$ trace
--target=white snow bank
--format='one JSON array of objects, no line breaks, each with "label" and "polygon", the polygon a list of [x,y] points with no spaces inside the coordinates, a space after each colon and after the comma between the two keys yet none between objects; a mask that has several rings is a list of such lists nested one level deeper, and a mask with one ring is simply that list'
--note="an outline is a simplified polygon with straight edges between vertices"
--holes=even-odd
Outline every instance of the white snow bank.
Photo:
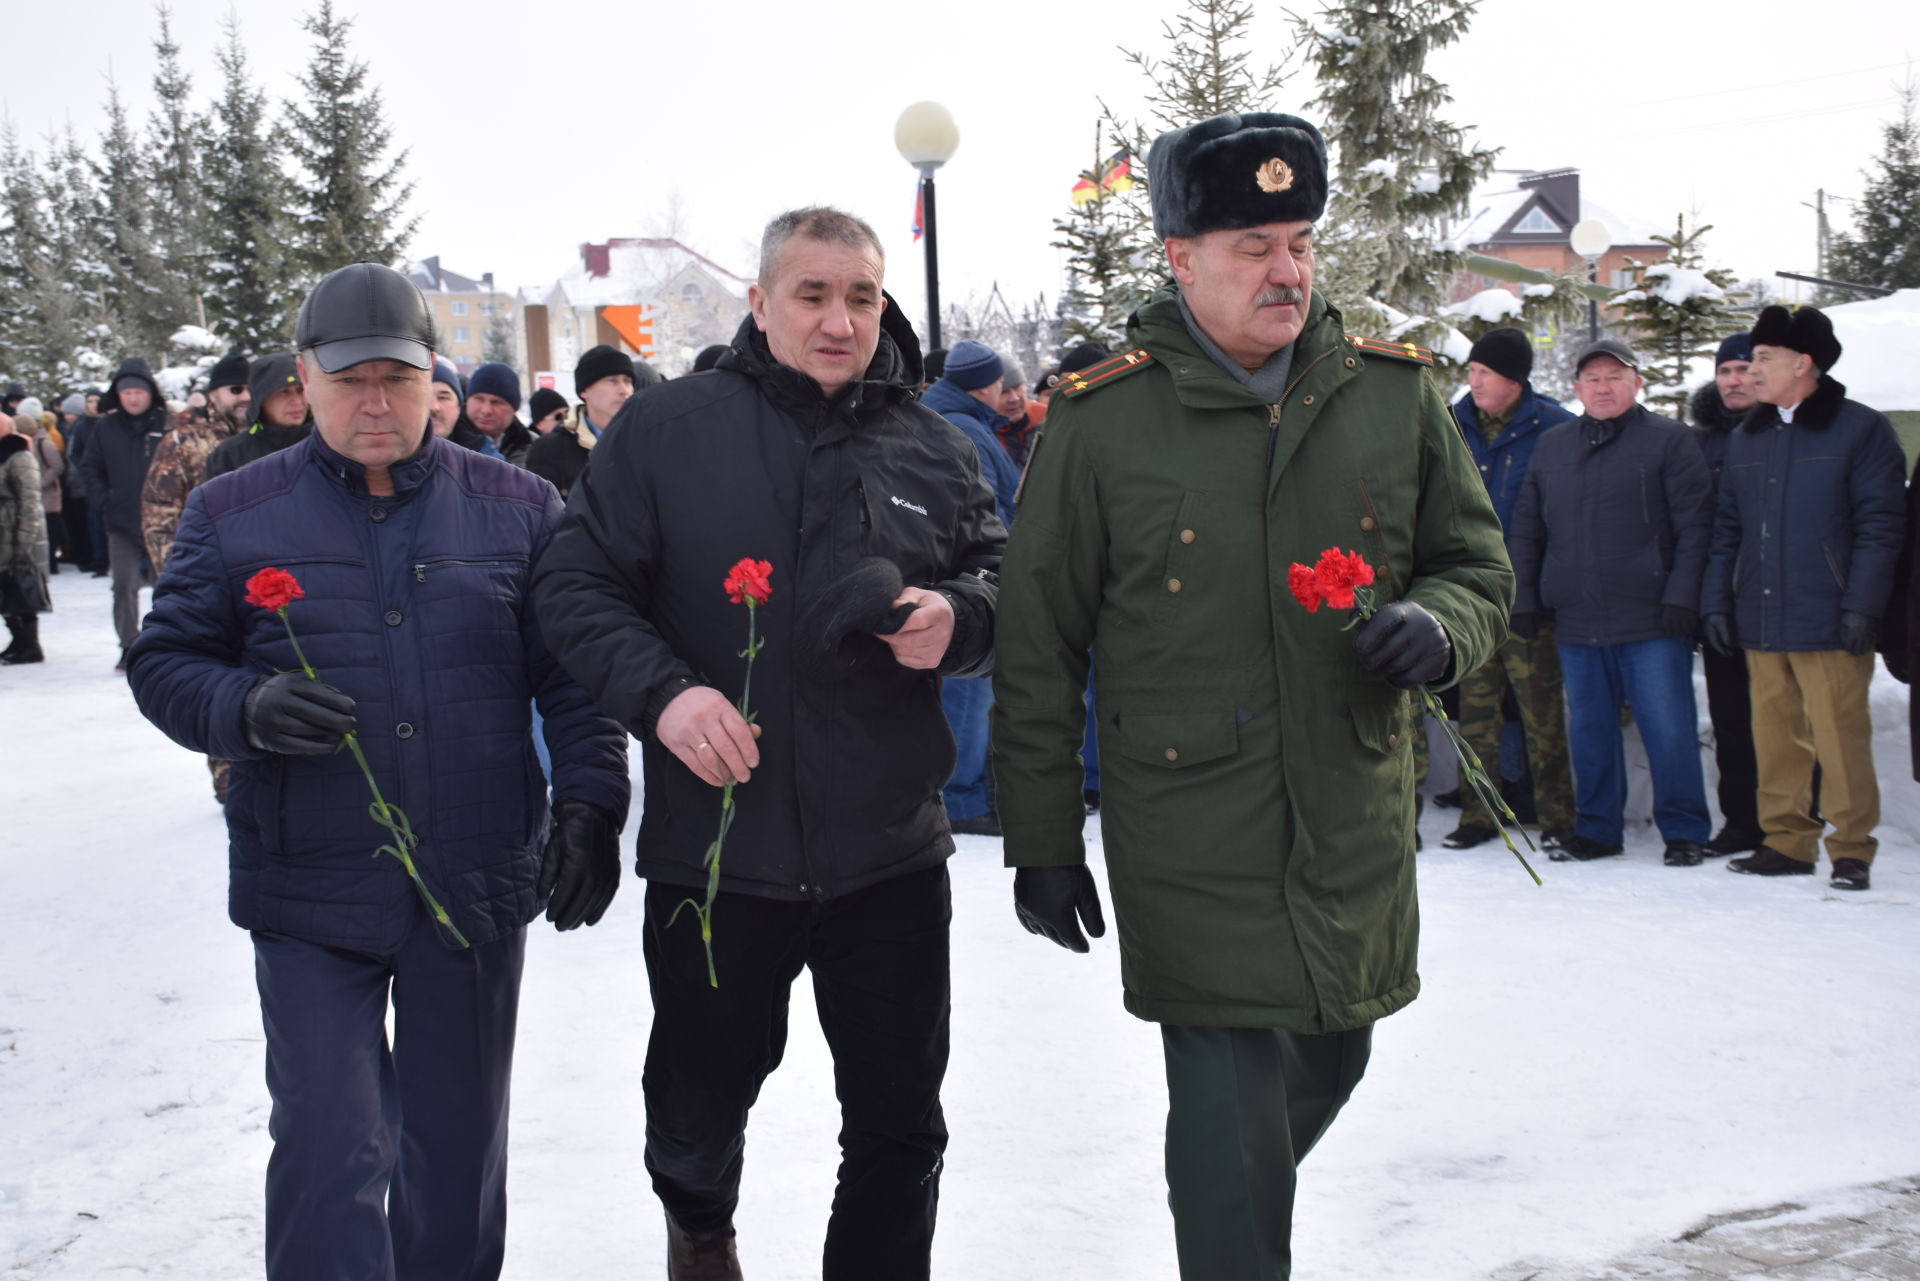
[{"label": "white snow bank", "polygon": [[1493,324],[1521,314],[1524,302],[1517,294],[1505,289],[1496,287],[1483,290],[1465,299],[1447,305],[1441,309],[1442,315],[1469,317]]},{"label": "white snow bank", "polygon": [[1886,297],[1835,306],[1825,310],[1843,347],[1842,357],[1832,372],[1846,386],[1849,397],[1881,411],[1920,409],[1920,296],[1920,288],[1898,291]]}]

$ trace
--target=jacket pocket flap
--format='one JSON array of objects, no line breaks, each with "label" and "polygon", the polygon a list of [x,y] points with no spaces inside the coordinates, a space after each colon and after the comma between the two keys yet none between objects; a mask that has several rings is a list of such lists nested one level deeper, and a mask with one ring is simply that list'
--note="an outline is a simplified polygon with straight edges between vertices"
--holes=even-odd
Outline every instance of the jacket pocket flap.
[{"label": "jacket pocket flap", "polygon": [[1176,769],[1229,756],[1237,751],[1237,726],[1232,712],[1147,715],[1127,715],[1117,718],[1121,753],[1138,760]]}]

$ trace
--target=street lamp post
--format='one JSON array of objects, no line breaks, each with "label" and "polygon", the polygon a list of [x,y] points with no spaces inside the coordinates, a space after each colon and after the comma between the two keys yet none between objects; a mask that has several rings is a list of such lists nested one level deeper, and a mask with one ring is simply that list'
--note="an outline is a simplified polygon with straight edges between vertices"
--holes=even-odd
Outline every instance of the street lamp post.
[{"label": "street lamp post", "polygon": [[[1569,234],[1569,243],[1575,253],[1588,260],[1590,282],[1597,284],[1597,267],[1599,258],[1612,246],[1611,231],[1605,222],[1597,218],[1586,218],[1575,224]],[[1598,341],[1600,334],[1597,297],[1589,296],[1590,342]]]},{"label": "street lamp post", "polygon": [[926,250],[925,267],[928,312],[928,351],[940,347],[935,171],[951,158],[959,145],[959,131],[949,110],[936,102],[923,101],[912,104],[902,112],[896,124],[895,143],[902,157],[919,171],[922,222]]}]

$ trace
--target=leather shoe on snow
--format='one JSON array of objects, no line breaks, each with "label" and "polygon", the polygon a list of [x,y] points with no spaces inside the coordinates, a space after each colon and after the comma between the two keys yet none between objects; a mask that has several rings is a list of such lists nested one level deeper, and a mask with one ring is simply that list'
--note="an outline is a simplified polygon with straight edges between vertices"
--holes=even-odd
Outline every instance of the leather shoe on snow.
[{"label": "leather shoe on snow", "polygon": [[1666,843],[1664,861],[1666,866],[1697,866],[1703,861],[1704,849],[1700,843],[1687,840],[1677,840]]},{"label": "leather shoe on snow", "polygon": [[1450,790],[1436,794],[1432,799],[1436,808],[1461,808],[1462,802],[1462,790],[1458,786]]},{"label": "leather shoe on snow", "polygon": [[1764,841],[1764,832],[1736,828],[1727,824],[1701,848],[1706,856],[1722,856],[1749,852],[1757,849]]},{"label": "leather shoe on snow", "polygon": [[1561,839],[1548,853],[1551,861],[1589,861],[1621,854],[1624,848],[1616,844],[1604,844],[1574,832]]},{"label": "leather shoe on snow", "polygon": [[1830,887],[1836,889],[1859,891],[1868,889],[1870,885],[1869,865],[1861,860],[1849,858],[1834,860],[1830,882]]},{"label": "leather shoe on snow", "polygon": [[1463,824],[1444,837],[1442,843],[1445,848],[1454,849],[1467,849],[1476,847],[1493,839],[1499,834],[1495,828],[1474,824]]},{"label": "leather shoe on snow", "polygon": [[1797,875],[1811,875],[1814,870],[1814,863],[1791,858],[1768,846],[1763,844],[1751,855],[1730,860],[1727,866],[1729,871],[1764,876]]},{"label": "leather shoe on snow", "polygon": [[668,1246],[667,1281],[744,1281],[737,1254],[734,1228],[730,1225],[710,1232],[694,1233],[681,1228],[669,1215],[666,1219]]}]

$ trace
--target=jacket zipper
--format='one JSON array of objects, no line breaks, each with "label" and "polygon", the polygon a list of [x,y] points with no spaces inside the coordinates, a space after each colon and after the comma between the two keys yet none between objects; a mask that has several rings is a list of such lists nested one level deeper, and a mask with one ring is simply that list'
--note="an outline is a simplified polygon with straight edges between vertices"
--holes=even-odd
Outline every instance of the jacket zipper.
[{"label": "jacket zipper", "polygon": [[872,526],[871,515],[868,497],[863,477],[856,476],[856,488],[860,506],[860,517],[862,531],[870,531]]},{"label": "jacket zipper", "polygon": [[490,566],[510,563],[510,559],[486,560],[446,559],[414,564],[412,568],[416,582],[423,583],[427,582],[426,572],[431,568],[453,565],[470,566]]},{"label": "jacket zipper", "polygon": [[1269,405],[1269,434],[1266,453],[1266,464],[1270,471],[1277,447],[1277,429],[1280,422],[1283,404],[1285,400],[1315,366],[1330,355],[1334,349],[1330,347],[1319,355],[1297,374],[1283,391],[1280,401]]}]

